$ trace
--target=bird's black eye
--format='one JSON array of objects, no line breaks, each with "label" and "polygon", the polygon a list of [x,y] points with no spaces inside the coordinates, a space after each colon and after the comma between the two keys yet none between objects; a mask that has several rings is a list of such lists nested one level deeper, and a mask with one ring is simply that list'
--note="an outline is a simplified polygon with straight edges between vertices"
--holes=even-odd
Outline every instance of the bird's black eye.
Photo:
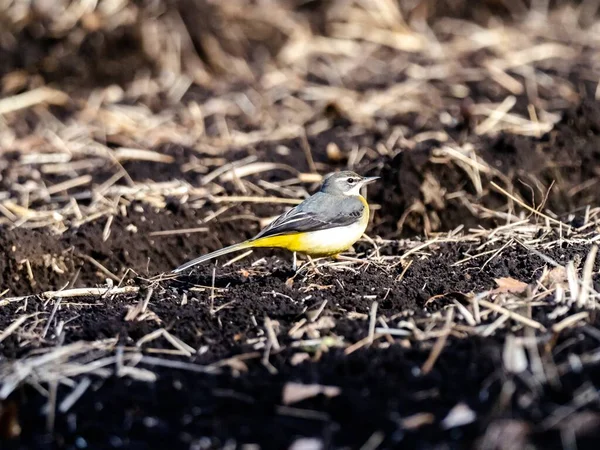
[{"label": "bird's black eye", "polygon": [[353,184],[357,182],[357,179],[355,178],[348,178],[347,181],[349,184]]}]

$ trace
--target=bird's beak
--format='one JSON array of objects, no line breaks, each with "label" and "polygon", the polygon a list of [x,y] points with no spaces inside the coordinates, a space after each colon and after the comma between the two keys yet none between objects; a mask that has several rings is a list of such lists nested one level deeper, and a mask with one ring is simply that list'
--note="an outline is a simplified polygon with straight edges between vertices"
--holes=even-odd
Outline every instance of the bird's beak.
[{"label": "bird's beak", "polygon": [[381,178],[379,176],[375,176],[373,177],[364,177],[362,180],[362,186],[367,185]]}]

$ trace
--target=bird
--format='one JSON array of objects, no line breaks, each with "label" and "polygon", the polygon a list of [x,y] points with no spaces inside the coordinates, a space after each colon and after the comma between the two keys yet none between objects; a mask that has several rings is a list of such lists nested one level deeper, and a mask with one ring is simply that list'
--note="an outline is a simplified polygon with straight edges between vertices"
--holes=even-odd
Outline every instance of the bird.
[{"label": "bird", "polygon": [[277,218],[252,238],[199,257],[188,262],[173,270],[172,273],[179,273],[205,262],[230,253],[252,248],[279,248],[292,251],[294,255],[292,270],[296,271],[296,252],[313,257],[334,256],[350,248],[365,233],[369,220],[369,205],[360,192],[361,188],[381,177],[363,177],[352,171],[341,171],[327,174],[323,179],[320,190]]}]

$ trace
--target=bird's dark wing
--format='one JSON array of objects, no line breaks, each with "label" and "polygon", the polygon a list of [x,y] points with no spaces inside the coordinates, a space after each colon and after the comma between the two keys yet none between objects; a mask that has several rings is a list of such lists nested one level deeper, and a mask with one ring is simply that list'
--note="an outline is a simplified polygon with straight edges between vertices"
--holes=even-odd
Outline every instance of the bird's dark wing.
[{"label": "bird's dark wing", "polygon": [[334,196],[318,193],[304,202],[280,216],[258,234],[254,239],[283,234],[314,231],[350,225],[361,219],[365,206],[357,197],[345,197],[340,199],[339,196]]}]

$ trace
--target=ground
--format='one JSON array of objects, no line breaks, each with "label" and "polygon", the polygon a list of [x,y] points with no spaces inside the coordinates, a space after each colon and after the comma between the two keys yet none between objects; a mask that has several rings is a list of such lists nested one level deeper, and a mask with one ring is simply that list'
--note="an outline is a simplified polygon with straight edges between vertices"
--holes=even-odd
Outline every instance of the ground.
[{"label": "ground", "polygon": [[[600,147],[599,26],[593,3],[507,6],[490,1],[473,8],[466,2],[365,2],[238,2],[129,3],[115,9],[94,6],[32,9],[25,17],[15,3],[0,11],[0,81],[0,448],[295,448],[417,448],[446,449],[583,448],[596,446],[600,421],[600,320],[597,316],[600,258],[597,252]],[[170,271],[191,258],[253,236],[269,221],[316,190],[324,173],[347,168],[382,179],[366,191],[373,215],[366,236],[339,260],[304,260],[298,273],[291,271],[291,255],[276,249],[227,256],[175,277]]]}]

